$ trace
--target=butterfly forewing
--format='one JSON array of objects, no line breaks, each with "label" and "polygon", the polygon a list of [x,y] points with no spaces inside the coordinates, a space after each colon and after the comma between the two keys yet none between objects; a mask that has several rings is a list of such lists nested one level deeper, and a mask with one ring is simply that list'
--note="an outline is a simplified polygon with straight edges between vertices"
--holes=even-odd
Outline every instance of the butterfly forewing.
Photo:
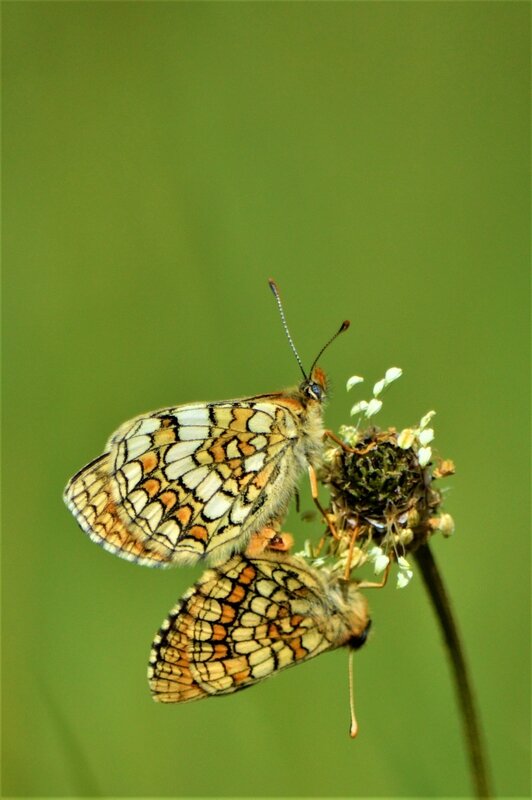
[{"label": "butterfly forewing", "polygon": [[[136,418],[122,425],[108,442],[106,455],[73,478],[65,492],[66,501],[83,528],[94,540],[106,543],[106,530],[112,530],[115,539],[107,549],[135,561],[135,541],[139,552],[138,562],[153,565],[159,561],[170,563],[192,563],[205,556],[214,563],[221,562],[233,552],[244,549],[251,534],[285,513],[301,470],[308,458],[305,408],[297,394],[277,394],[226,402],[188,405],[166,409]],[[103,525],[98,516],[98,505],[89,502],[85,491],[80,492],[80,475],[85,482],[97,479],[112,502],[105,505],[107,515],[114,515],[113,521]],[[115,531],[120,530],[125,546],[121,547]]]},{"label": "butterfly forewing", "polygon": [[187,592],[168,617],[154,641],[148,674],[150,686],[155,699],[161,702],[185,702],[216,694],[227,694],[254,684],[281,670],[347,643],[355,636],[362,636],[368,627],[367,605],[361,594],[352,592],[347,597],[337,581],[331,581],[299,559],[285,554],[266,553],[259,558],[236,555],[222,566],[209,571]]}]

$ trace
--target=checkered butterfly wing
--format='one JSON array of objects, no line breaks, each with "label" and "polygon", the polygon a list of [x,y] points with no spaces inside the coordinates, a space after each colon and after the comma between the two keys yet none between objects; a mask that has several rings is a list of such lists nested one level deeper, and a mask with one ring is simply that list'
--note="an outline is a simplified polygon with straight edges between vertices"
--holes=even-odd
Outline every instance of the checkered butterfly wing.
[{"label": "checkered butterfly wing", "polygon": [[299,559],[285,554],[264,553],[259,559],[238,554],[221,566],[208,571],[183,597],[171,612],[154,640],[148,672],[149,684],[155,700],[162,702],[186,702],[213,695],[228,694],[254,684],[279,671],[345,644],[357,647],[363,643],[369,624],[366,599],[351,586],[347,591]]},{"label": "checkered butterfly wing", "polygon": [[65,500],[81,527],[92,539],[119,556],[149,566],[193,563],[204,556],[214,563],[222,561],[234,551],[244,549],[251,534],[285,513],[305,458],[301,417],[303,406],[295,397],[279,394],[236,401],[180,406],[137,417],[121,426],[109,441],[104,455],[80,471],[66,486]]}]

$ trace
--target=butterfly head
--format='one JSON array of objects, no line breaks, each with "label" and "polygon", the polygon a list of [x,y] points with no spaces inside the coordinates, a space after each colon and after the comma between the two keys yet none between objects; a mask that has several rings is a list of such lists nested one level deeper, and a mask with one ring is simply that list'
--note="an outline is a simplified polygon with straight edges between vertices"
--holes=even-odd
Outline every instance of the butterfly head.
[{"label": "butterfly head", "polygon": [[347,643],[347,646],[352,649],[356,650],[363,646],[366,641],[372,625],[372,620],[368,618],[363,629],[359,632],[353,633],[353,634]]},{"label": "butterfly head", "polygon": [[309,378],[305,379],[299,388],[301,393],[309,400],[312,400],[321,403],[326,399],[327,393],[327,378],[324,372],[318,367],[314,367]]}]

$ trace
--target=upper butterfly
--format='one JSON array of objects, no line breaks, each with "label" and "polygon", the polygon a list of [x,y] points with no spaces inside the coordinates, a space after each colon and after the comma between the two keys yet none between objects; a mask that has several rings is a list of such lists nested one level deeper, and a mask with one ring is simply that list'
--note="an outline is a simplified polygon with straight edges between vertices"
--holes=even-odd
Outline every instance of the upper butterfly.
[{"label": "upper butterfly", "polygon": [[307,377],[289,333],[276,284],[270,280],[270,286],[276,298],[284,328],[305,379],[299,387],[281,392],[228,401],[182,405],[141,415],[123,424],[109,439],[104,454],[87,465],[70,480],[64,492],[64,500],[82,528],[91,539],[118,556],[148,566],[165,566],[196,563],[200,558],[212,563],[221,563],[233,553],[244,550],[253,534],[284,516],[302,470],[319,463],[323,442],[322,406],[327,390],[326,376],[315,364],[328,345],[350,325],[346,322],[321,350]]}]

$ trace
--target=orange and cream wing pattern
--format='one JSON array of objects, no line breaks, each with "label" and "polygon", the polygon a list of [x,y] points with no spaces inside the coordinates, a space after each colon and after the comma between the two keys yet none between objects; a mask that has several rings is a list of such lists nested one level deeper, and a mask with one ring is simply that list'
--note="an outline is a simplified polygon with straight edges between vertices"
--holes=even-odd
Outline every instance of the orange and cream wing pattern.
[{"label": "orange and cream wing pattern", "polygon": [[223,565],[208,571],[183,597],[168,616],[153,643],[148,671],[149,684],[155,700],[166,703],[191,701],[214,695],[231,693],[256,683],[279,671],[307,660],[323,652],[345,645],[359,647],[364,642],[370,624],[365,598],[351,585],[342,585],[308,566],[299,558],[272,552],[258,558],[236,555]]},{"label": "orange and cream wing pattern", "polygon": [[[104,456],[84,469],[71,480],[65,491],[65,501],[83,529],[96,541],[122,557],[145,564],[166,563],[180,564],[193,563],[204,556],[214,563],[223,562],[234,550],[243,550],[252,534],[285,513],[305,460],[300,401],[291,396],[278,394],[227,402],[188,405],[166,409],[138,417],[122,425],[109,441]],[[87,485],[96,482],[100,493],[95,499]],[[101,508],[114,518],[101,523]],[[118,528],[125,544],[121,548]],[[110,503],[104,502],[103,494],[110,498]]]},{"label": "orange and cream wing pattern", "polygon": [[159,552],[149,549],[139,539],[130,533],[118,515],[115,502],[112,497],[108,469],[108,454],[96,459],[85,467],[71,479],[65,492],[65,501],[81,527],[91,539],[108,551],[125,559],[147,566],[165,567],[170,565]]}]

